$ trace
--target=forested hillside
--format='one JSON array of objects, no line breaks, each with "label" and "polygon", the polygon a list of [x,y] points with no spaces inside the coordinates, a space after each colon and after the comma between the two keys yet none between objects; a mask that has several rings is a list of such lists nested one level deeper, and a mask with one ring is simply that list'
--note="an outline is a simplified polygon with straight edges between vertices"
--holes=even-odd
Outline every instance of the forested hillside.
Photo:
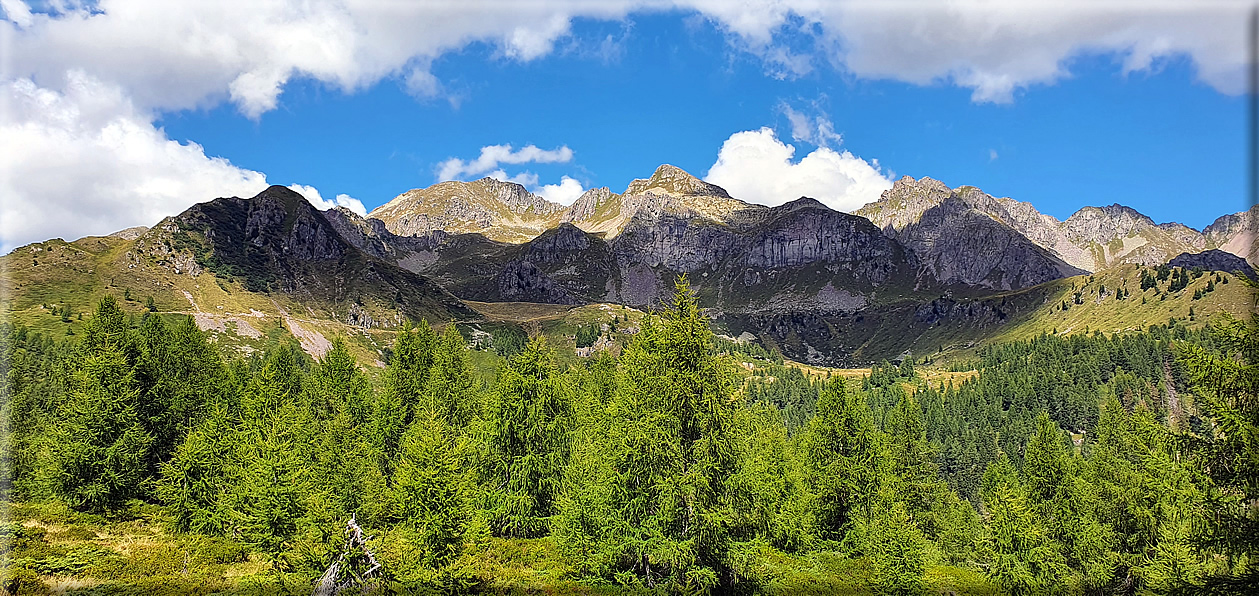
[{"label": "forested hillside", "polygon": [[[468,346],[453,325],[407,324],[397,336],[381,380],[370,380],[341,340],[315,361],[294,344],[227,359],[191,320],[128,316],[107,296],[75,336],[54,338],[17,326],[0,327],[3,421],[4,585],[9,594],[94,588],[116,593],[311,592],[319,582],[386,590],[605,593],[648,591],[691,593],[1228,593],[1259,589],[1256,545],[1259,541],[1259,323],[1222,317],[1205,330],[1174,322],[1124,334],[1049,335],[982,348],[951,382],[925,380],[926,358],[879,364],[861,379],[791,367],[774,354],[716,338],[684,278],[670,306],[647,318],[615,359],[605,351],[563,367],[544,339],[532,338],[490,379],[475,373]],[[367,540],[346,540],[351,518]]]}]

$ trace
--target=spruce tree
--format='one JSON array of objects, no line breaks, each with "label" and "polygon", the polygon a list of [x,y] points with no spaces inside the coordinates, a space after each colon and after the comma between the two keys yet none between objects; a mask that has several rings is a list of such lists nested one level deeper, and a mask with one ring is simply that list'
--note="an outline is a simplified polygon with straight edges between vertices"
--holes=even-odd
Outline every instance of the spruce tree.
[{"label": "spruce tree", "polygon": [[730,481],[735,519],[735,538],[741,542],[762,540],[781,550],[789,552],[804,551],[816,543],[816,530],[812,504],[794,442],[788,437],[787,429],[777,408],[764,404],[758,404],[739,410],[739,445],[740,461],[737,472]]},{"label": "spruce tree", "polygon": [[154,441],[146,464],[155,473],[159,463],[168,460],[180,441],[206,414],[213,404],[221,401],[224,388],[224,372],[221,359],[191,317],[186,317],[170,329],[158,315],[146,315],[138,330],[138,353],[135,370],[139,391],[137,411],[143,425]]},{"label": "spruce tree", "polygon": [[146,463],[153,439],[146,431],[136,411],[139,395],[133,369],[135,342],[124,313],[112,296],[106,296],[99,304],[92,319],[85,327],[85,334],[78,363],[73,368],[62,423],[54,430],[51,444],[55,472],[55,489],[74,507],[94,511],[118,510],[129,498],[140,496],[141,483],[146,477]]},{"label": "spruce tree", "polygon": [[1235,565],[1243,561],[1252,561],[1237,568],[1235,578],[1206,580],[1201,589],[1212,588],[1217,585],[1225,589],[1248,591],[1259,590],[1259,566],[1252,562],[1259,558],[1259,512],[1254,505],[1259,499],[1259,316],[1243,321],[1226,317],[1212,324],[1210,339],[1215,348],[1178,341],[1178,360],[1187,373],[1204,415],[1211,422],[1179,437],[1199,466],[1211,479],[1205,499],[1214,515],[1196,537],[1198,541],[1231,557]]},{"label": "spruce tree", "polygon": [[356,426],[368,424],[372,417],[372,394],[370,382],[358,367],[356,361],[341,337],[333,338],[331,349],[324,354],[311,374],[306,380],[307,399],[317,420],[326,421],[344,413],[352,424]]},{"label": "spruce tree", "polygon": [[1004,455],[997,462],[989,466],[984,475],[981,493],[988,523],[980,540],[980,552],[987,561],[987,576],[1011,594],[1044,594],[1065,592],[1066,584],[1060,580],[1068,571],[1057,543],[1053,541],[1043,521],[1034,509],[1024,486],[1013,463]]},{"label": "spruce tree", "polygon": [[385,545],[395,567],[394,574],[407,585],[424,585],[447,589],[456,588],[468,581],[456,564],[474,537],[473,492],[471,480],[462,465],[465,447],[442,417],[433,412],[422,409],[402,439],[391,494],[393,505],[391,519],[397,526]]},{"label": "spruce tree", "polygon": [[222,534],[230,525],[230,520],[225,517],[225,507],[221,500],[230,486],[229,475],[238,454],[234,451],[235,423],[224,407],[215,407],[201,423],[184,437],[169,461],[161,464],[157,495],[167,506],[173,517],[173,524],[178,531],[212,535]]},{"label": "spruce tree", "polygon": [[247,429],[237,437],[237,460],[241,466],[232,479],[227,498],[235,533],[239,535],[242,542],[263,553],[277,567],[284,563],[307,507],[312,481],[309,466],[309,438],[308,420],[297,403],[288,402],[282,405],[262,423]]},{"label": "spruce tree", "polygon": [[423,409],[427,382],[433,359],[433,352],[436,337],[428,323],[424,321],[414,328],[408,320],[396,336],[390,363],[386,371],[384,386],[374,409],[373,439],[381,458],[381,468],[387,479],[392,473],[392,462],[399,448],[402,436],[413,421],[417,408]]},{"label": "spruce tree", "polygon": [[869,553],[874,574],[873,581],[880,594],[897,595],[921,595],[925,586],[924,575],[927,566],[928,546],[914,519],[906,510],[904,503],[892,499],[891,493],[885,493],[883,498],[878,501],[866,540],[865,550]]},{"label": "spruce tree", "polygon": [[466,343],[452,323],[435,343],[432,355],[432,365],[428,373],[424,390],[427,409],[442,417],[451,428],[461,430],[467,426],[479,408],[476,384]]},{"label": "spruce tree", "polygon": [[379,465],[380,455],[371,439],[372,395],[370,383],[341,338],[337,338],[304,382],[304,390],[307,394],[306,402],[311,404],[315,434],[312,455],[312,483],[316,490],[322,491],[327,514],[343,522],[353,513],[362,524],[375,524],[385,513],[385,481]]}]

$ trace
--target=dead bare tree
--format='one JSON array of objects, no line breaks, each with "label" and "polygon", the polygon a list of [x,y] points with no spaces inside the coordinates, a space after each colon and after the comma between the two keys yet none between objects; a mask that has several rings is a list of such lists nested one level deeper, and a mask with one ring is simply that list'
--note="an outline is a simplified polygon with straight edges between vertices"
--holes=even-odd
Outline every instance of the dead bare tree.
[{"label": "dead bare tree", "polygon": [[341,554],[332,562],[316,585],[313,596],[336,596],[356,586],[362,594],[368,593],[381,578],[382,565],[378,562],[373,552],[368,548],[367,541],[353,514],[346,526],[347,539]]}]

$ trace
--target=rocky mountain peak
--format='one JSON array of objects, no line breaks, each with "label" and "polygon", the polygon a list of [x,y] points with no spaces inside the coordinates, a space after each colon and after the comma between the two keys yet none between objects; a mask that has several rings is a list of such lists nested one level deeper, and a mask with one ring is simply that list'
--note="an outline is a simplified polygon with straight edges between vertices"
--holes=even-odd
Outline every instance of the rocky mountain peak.
[{"label": "rocky mountain peak", "polygon": [[814,198],[803,196],[802,197],[782,204],[771,209],[774,213],[784,213],[791,212],[803,209],[823,209],[830,210],[830,208]]},{"label": "rocky mountain peak", "polygon": [[370,212],[367,217],[382,221],[390,232],[399,236],[421,236],[437,230],[455,233],[481,233],[492,239],[513,242],[524,242],[556,224],[565,208],[530,192],[521,185],[486,177],[472,182],[452,181],[442,182],[423,189],[412,189]]},{"label": "rocky mountain peak", "polygon": [[1223,216],[1217,219],[1202,231],[1207,244],[1238,255],[1248,260],[1251,264],[1259,266],[1259,204],[1243,212]]},{"label": "rocky mountain peak", "polygon": [[1084,207],[1073,214],[1063,222],[1063,227],[1068,236],[1077,241],[1085,241],[1105,244],[1115,239],[1128,237],[1144,229],[1156,227],[1153,220],[1131,208],[1116,203],[1109,206],[1099,207]]},{"label": "rocky mountain peak", "polygon": [[564,213],[561,218],[562,222],[584,221],[590,219],[603,208],[609,205],[609,201],[617,197],[607,186],[588,190],[581,195]]},{"label": "rocky mountain peak", "polygon": [[885,192],[891,192],[895,194],[900,186],[902,191],[906,189],[914,189],[919,191],[948,193],[951,192],[951,188],[941,181],[925,176],[919,179],[915,179],[911,176],[905,175],[893,183],[893,188]]},{"label": "rocky mountain peak", "polygon": [[282,204],[291,209],[293,202],[306,200],[303,195],[285,186],[277,185],[272,185],[250,199],[256,202],[271,201]]},{"label": "rocky mountain peak", "polygon": [[635,195],[650,192],[680,197],[695,196],[712,196],[726,198],[731,196],[722,188],[703,181],[678,167],[667,164],[660,165],[649,179],[635,179],[627,188],[624,195]]},{"label": "rocky mountain peak", "polygon": [[854,212],[870,220],[881,228],[899,230],[919,220],[924,212],[939,205],[953,195],[953,190],[940,181],[927,177],[916,180],[909,176],[904,176],[892,184],[892,188],[883,192],[878,200],[868,204]]}]

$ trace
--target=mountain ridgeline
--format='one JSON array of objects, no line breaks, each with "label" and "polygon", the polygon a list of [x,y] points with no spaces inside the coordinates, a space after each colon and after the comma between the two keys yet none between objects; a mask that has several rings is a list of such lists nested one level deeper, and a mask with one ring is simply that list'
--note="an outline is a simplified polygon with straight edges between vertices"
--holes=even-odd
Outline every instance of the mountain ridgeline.
[{"label": "mountain ridgeline", "polygon": [[[161,273],[144,284],[175,289],[208,270],[226,291],[235,286],[319,317],[367,327],[396,327],[405,317],[472,321],[478,316],[466,303],[524,302],[575,305],[608,302],[652,310],[670,295],[675,278],[685,273],[716,323],[732,336],[751,336],[789,357],[816,364],[848,365],[892,357],[907,350],[968,345],[1049,311],[1067,313],[1069,301],[1126,299],[1139,274],[1145,292],[1146,269],[1166,265],[1249,274],[1259,255],[1254,248],[1259,209],[1224,216],[1201,232],[1176,223],[1158,224],[1127,206],[1085,207],[1062,222],[1025,203],[991,196],[973,187],[950,188],[935,179],[902,177],[877,200],[849,215],[805,197],[772,208],[746,203],[674,166],[661,165],[650,178],[635,180],[619,195],[606,188],[591,189],[567,207],[546,201],[519,185],[487,178],[470,182],[445,182],[406,192],[362,217],[340,207],[321,213],[288,188],[273,186],[252,199],[222,198],[200,204],[149,229],[112,236],[94,259],[97,267],[143,277],[145,270]],[[1165,295],[1159,288],[1139,299],[1180,300],[1187,285]],[[183,291],[198,295],[204,283]]]}]

